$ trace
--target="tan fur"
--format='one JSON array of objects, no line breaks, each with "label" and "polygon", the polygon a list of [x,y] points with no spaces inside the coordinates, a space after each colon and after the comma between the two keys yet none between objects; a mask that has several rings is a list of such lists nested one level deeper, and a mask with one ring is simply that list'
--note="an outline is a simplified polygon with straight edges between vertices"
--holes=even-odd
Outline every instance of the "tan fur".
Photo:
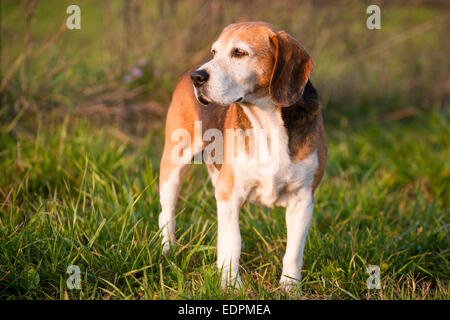
[{"label": "tan fur", "polygon": [[171,154],[172,148],[177,144],[171,138],[173,131],[179,128],[183,128],[189,131],[191,138],[192,138],[191,145],[193,145],[194,137],[199,134],[194,132],[194,122],[199,120],[199,107],[202,107],[195,98],[192,88],[192,84],[188,76],[186,75],[182,77],[175,90],[172,97],[172,101],[167,114],[165,132],[165,142],[160,171],[160,185],[167,180],[175,165],[171,159]]},{"label": "tan fur", "polygon": [[217,186],[217,187],[215,191],[216,200],[221,201],[225,201],[229,200],[229,199],[234,187],[234,174],[232,166],[228,164],[224,164],[221,168],[218,179]]}]

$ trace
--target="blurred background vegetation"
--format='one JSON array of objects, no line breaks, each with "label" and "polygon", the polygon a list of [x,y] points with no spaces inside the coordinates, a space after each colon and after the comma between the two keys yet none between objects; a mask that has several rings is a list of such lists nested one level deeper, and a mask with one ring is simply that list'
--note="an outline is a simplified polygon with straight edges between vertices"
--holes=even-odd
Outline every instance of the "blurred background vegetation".
[{"label": "blurred background vegetation", "polygon": [[[224,27],[233,22],[252,20],[268,21],[291,34],[300,41],[312,56],[316,66],[311,79],[318,89],[329,123],[345,126],[350,116],[352,125],[363,124],[378,117],[392,119],[408,117],[423,110],[442,109],[448,104],[450,40],[448,36],[450,5],[443,1],[222,1],[218,0],[168,1],[145,1],[139,0],[117,1],[76,1],[81,9],[81,30],[67,30],[65,26],[67,17],[66,8],[73,2],[64,0],[34,1],[2,1],[1,50],[1,121],[17,121],[24,116],[58,110],[60,114],[94,115],[126,123],[133,119],[140,121],[132,126],[142,134],[150,127],[159,126],[177,80],[189,68],[209,58],[210,46]],[[381,7],[382,30],[368,30],[365,23],[368,16],[365,11],[369,3],[378,3]]]}]

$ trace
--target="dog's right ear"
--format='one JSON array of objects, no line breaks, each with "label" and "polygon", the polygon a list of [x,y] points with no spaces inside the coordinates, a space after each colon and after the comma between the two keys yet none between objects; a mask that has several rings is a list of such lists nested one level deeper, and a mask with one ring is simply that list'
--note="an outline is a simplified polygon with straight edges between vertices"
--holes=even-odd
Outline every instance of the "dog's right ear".
[{"label": "dog's right ear", "polygon": [[269,37],[275,48],[274,66],[269,87],[269,92],[272,102],[276,105],[282,107],[291,106],[300,100],[314,66],[313,62],[309,55],[295,39],[283,31],[279,31]]}]

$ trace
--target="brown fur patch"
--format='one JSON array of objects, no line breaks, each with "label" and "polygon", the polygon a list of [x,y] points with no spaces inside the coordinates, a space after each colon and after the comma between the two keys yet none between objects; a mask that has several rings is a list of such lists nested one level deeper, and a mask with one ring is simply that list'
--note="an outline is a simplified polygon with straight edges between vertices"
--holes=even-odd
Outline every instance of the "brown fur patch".
[{"label": "brown fur patch", "polygon": [[228,164],[224,164],[221,169],[218,177],[216,187],[215,194],[216,200],[221,201],[225,201],[229,200],[230,196],[230,195],[233,191],[234,187],[234,171],[232,166]]},{"label": "brown fur patch", "polygon": [[[227,158],[227,147],[228,149],[227,143],[228,139],[234,139],[234,150],[232,151],[233,157],[236,157],[238,153],[238,147],[243,146],[239,144],[239,139],[243,139],[244,143],[245,153],[249,154],[249,141],[250,137],[245,136],[245,131],[252,128],[251,124],[244,112],[239,104],[235,103],[230,106],[230,107],[226,117],[225,123],[224,142],[223,147],[224,145],[223,155],[224,153],[224,163],[229,163],[233,160]],[[231,132],[232,137],[228,137]],[[236,135],[236,138],[233,136]]]},{"label": "brown fur patch", "polygon": [[314,66],[310,57],[307,53],[296,40],[284,32],[281,31],[271,36],[271,40],[275,47],[275,63],[272,74],[269,90],[270,95],[274,104],[278,106],[285,107],[290,106],[299,101],[302,95],[311,73]]},{"label": "brown fur patch", "polygon": [[[235,103],[228,106],[221,106],[214,104],[210,104],[207,106],[201,106],[200,118],[203,122],[203,133],[210,128],[218,129],[222,133],[223,141],[223,148],[222,153],[224,163],[230,160],[226,158],[227,138],[230,132],[227,132],[227,129],[237,130],[241,129],[244,131],[250,129],[251,125],[249,120],[243,111],[241,105]],[[218,163],[214,163],[215,167],[220,170],[222,164]],[[247,154],[248,152],[248,138],[244,138],[246,139],[245,144]],[[204,147],[213,142],[209,141],[204,143]],[[234,152],[237,152],[236,147]]]},{"label": "brown fur patch", "polygon": [[180,142],[171,140],[173,130],[184,128],[190,133],[191,139],[191,147],[193,147],[194,141],[195,138],[199,138],[199,132],[194,132],[194,122],[199,120],[199,109],[200,105],[195,98],[192,87],[192,85],[188,72],[180,80],[172,96],[172,100],[166,116],[165,135],[165,141],[163,154],[161,163],[160,176],[160,184],[166,181],[173,170],[173,168],[179,166],[179,165],[172,162],[171,155],[172,149]]}]

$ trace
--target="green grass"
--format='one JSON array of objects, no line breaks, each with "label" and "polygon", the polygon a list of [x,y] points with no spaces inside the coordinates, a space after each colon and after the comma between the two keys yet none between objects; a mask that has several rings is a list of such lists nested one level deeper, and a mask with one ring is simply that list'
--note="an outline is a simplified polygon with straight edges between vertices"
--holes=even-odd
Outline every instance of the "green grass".
[{"label": "green grass", "polygon": [[[62,124],[50,121],[39,125],[37,130],[0,130],[0,179],[0,298],[53,299],[127,299],[232,298],[269,299],[288,298],[277,288],[286,236],[283,209],[272,210],[247,205],[242,209],[240,223],[243,243],[241,269],[245,287],[239,292],[221,292],[215,265],[216,225],[215,205],[211,184],[206,182],[206,171],[197,166],[188,173],[179,203],[177,226],[177,245],[168,256],[162,256],[157,224],[159,210],[157,183],[161,136],[149,134],[139,147],[115,138],[111,127],[97,127],[86,121],[67,118]],[[449,116],[441,113],[414,119],[407,122],[380,122],[361,128],[342,130],[328,129],[329,159],[326,175],[317,193],[315,212],[305,251],[302,298],[365,299],[449,299],[449,196],[448,185],[450,170]],[[366,286],[366,267],[372,264],[381,266],[382,290],[368,290]],[[68,290],[66,285],[68,265],[78,265],[82,273],[82,290]]]}]

